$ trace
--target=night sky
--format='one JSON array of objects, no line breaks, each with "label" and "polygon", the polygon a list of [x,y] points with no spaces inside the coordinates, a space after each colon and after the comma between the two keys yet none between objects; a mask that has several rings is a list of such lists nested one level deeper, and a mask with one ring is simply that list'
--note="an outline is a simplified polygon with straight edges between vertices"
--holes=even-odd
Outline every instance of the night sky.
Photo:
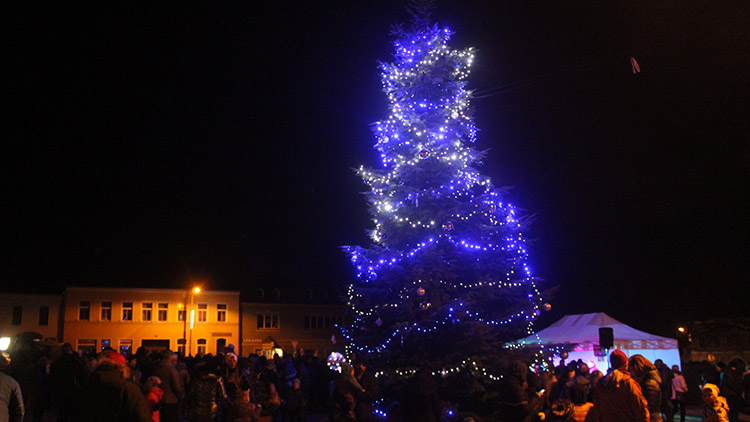
[{"label": "night sky", "polygon": [[[361,183],[351,168],[379,165],[369,125],[388,116],[376,63],[392,59],[391,24],[410,20],[402,1],[324,1],[314,2],[253,2],[243,7],[176,3],[123,7],[34,2],[6,6],[5,67],[6,149],[1,158],[3,189],[2,291],[60,293],[65,285],[186,287],[193,278],[213,289],[247,289],[251,286],[343,286],[354,274],[339,246],[369,243],[364,230],[371,227]],[[440,1],[432,17],[457,32],[450,46],[478,48],[468,87],[476,91],[475,122],[480,130],[475,149],[489,150],[481,170],[499,186],[512,186],[508,199],[534,216],[529,266],[546,287],[558,286],[546,322],[566,314],[602,311],[637,328],[674,336],[675,324],[715,316],[748,315],[748,188],[750,109],[750,5],[747,1],[701,0],[656,2],[511,1]],[[640,63],[641,73],[632,73],[630,56]]]}]

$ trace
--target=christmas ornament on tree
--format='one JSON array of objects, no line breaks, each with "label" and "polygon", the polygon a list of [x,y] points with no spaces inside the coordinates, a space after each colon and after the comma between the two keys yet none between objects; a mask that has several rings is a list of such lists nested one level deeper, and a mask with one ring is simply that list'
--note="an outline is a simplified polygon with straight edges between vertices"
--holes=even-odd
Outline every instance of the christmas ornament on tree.
[{"label": "christmas ornament on tree", "polygon": [[419,156],[421,159],[425,159],[429,157],[430,155],[429,151],[426,150],[422,150],[419,154]]},{"label": "christmas ornament on tree", "polygon": [[543,307],[545,311],[550,311],[552,307],[553,306],[549,303],[544,303]]},{"label": "christmas ornament on tree", "polygon": [[444,231],[449,231],[453,230],[454,227],[452,222],[448,222],[442,225]]},{"label": "christmas ornament on tree", "polygon": [[419,287],[416,292],[417,292],[417,295],[422,296],[424,296],[426,292],[426,291],[423,287]]}]

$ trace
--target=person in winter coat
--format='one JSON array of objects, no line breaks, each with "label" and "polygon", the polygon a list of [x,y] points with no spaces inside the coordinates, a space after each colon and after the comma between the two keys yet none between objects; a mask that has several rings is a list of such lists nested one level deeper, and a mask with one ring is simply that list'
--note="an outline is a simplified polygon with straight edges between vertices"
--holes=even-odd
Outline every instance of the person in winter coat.
[{"label": "person in winter coat", "polygon": [[440,422],[442,419],[442,415],[437,386],[431,372],[428,368],[423,367],[418,370],[408,383],[404,390],[401,402],[404,420],[416,422]]},{"label": "person in winter coat", "polygon": [[593,404],[586,417],[585,422],[649,422],[650,416],[647,406],[647,402],[642,393],[640,385],[631,377],[628,371],[628,359],[624,352],[618,349],[610,353],[611,372],[597,381],[594,387]]},{"label": "person in winter coat", "polygon": [[708,383],[703,386],[703,399],[704,403],[703,416],[703,422],[729,422],[728,416],[729,408],[725,398],[719,395],[719,389],[715,384]]},{"label": "person in winter coat", "polygon": [[152,418],[153,422],[160,422],[160,407],[164,392],[160,387],[161,381],[157,376],[149,376],[144,385],[143,390],[147,404],[152,413]]},{"label": "person in winter coat", "polygon": [[354,368],[345,363],[340,366],[341,372],[331,383],[331,422],[353,422],[358,421],[357,415],[355,411],[356,407],[356,398],[357,393],[364,390],[354,375]]},{"label": "person in winter coat", "polygon": [[651,422],[663,422],[660,413],[662,406],[662,402],[661,379],[659,371],[650,361],[640,354],[637,354],[630,357],[629,362],[629,369],[632,376],[638,382],[641,387],[642,392],[647,401]]},{"label": "person in winter coat", "polygon": [[72,420],[79,422],[152,422],[152,413],[148,407],[140,387],[129,379],[125,357],[115,352],[109,352],[100,357],[94,371],[90,374],[87,385],[80,391]]},{"label": "person in winter coat", "polygon": [[514,422],[531,421],[533,417],[533,410],[536,402],[539,398],[530,394],[527,380],[528,372],[528,367],[523,361],[517,360],[512,362],[509,370],[509,374],[503,378],[499,386],[499,397],[502,419],[507,422],[513,421]]},{"label": "person in winter coat", "polygon": [[301,381],[298,377],[292,380],[292,388],[287,392],[287,396],[284,402],[283,408],[284,422],[302,422],[306,421],[307,407],[307,403],[304,392],[301,388]]},{"label": "person in winter coat", "polygon": [[70,343],[64,343],[61,347],[61,355],[52,362],[50,369],[50,381],[52,388],[52,393],[57,406],[57,421],[62,422],[75,421],[69,418],[69,416],[73,410],[77,394],[84,384],[87,376],[87,372],[84,365],[75,353],[73,347]]},{"label": "person in winter coat", "polygon": [[201,363],[197,365],[197,375],[192,380],[190,387],[190,403],[189,414],[191,422],[219,422],[220,411],[226,413],[231,405],[225,390],[222,378],[212,373],[209,365],[205,363]]},{"label": "person in winter coat", "polygon": [[374,413],[373,402],[378,398],[378,382],[372,370],[368,370],[369,362],[366,357],[362,356],[356,359],[354,363],[355,369],[355,375],[362,388],[355,396],[356,402],[356,413],[358,422],[375,422],[377,419]]},{"label": "person in winter coat", "polygon": [[169,350],[165,350],[161,355],[161,358],[154,369],[153,375],[158,377],[162,380],[161,387],[164,393],[160,410],[160,418],[162,422],[178,422],[180,401],[184,399],[185,391],[183,386],[182,379],[175,366],[177,359],[177,355]]},{"label": "person in winter coat", "polygon": [[18,422],[22,422],[25,412],[23,399],[20,385],[16,380],[4,372],[9,366],[9,360],[0,352],[0,421]]}]

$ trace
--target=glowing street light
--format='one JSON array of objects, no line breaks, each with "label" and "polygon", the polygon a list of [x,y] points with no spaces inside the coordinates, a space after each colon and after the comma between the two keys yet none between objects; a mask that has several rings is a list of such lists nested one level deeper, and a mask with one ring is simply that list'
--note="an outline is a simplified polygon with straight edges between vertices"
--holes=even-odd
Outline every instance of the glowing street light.
[{"label": "glowing street light", "polygon": [[684,334],[687,331],[685,327],[681,326],[677,328],[677,331]]}]

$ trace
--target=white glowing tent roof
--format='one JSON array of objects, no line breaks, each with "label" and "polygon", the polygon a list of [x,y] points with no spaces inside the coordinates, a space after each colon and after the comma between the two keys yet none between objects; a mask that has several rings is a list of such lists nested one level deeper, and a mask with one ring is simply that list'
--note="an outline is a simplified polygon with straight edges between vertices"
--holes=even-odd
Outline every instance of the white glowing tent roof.
[{"label": "white glowing tent roof", "polygon": [[536,344],[540,341],[544,345],[565,344],[599,344],[599,327],[612,327],[615,346],[624,349],[676,349],[678,340],[651,334],[638,330],[618,321],[604,313],[590,313],[588,314],[578,314],[565,316],[553,324],[534,335],[522,339],[518,343]]}]

